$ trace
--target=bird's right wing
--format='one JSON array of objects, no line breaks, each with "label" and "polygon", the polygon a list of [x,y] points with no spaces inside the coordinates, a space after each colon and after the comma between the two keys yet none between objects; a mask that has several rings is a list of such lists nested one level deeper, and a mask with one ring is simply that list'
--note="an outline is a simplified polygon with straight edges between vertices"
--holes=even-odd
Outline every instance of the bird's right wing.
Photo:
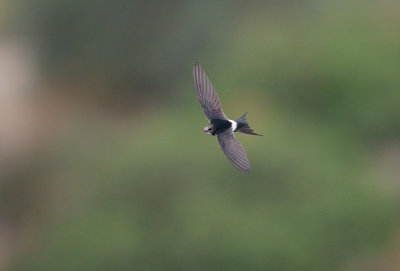
[{"label": "bird's right wing", "polygon": [[217,135],[217,139],[224,153],[230,162],[238,169],[242,171],[250,171],[250,165],[246,154],[243,147],[235,137],[231,129],[228,129],[223,132]]},{"label": "bird's right wing", "polygon": [[195,63],[193,70],[193,74],[194,84],[196,91],[197,97],[208,120],[215,119],[222,119],[229,120],[223,112],[221,106],[220,101],[216,92],[210,81],[204,71],[198,63]]}]

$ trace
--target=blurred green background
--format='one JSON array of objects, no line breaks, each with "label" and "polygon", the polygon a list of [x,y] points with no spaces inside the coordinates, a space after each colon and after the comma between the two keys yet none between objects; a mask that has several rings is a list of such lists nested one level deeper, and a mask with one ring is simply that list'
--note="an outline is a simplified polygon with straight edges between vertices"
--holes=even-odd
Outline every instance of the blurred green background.
[{"label": "blurred green background", "polygon": [[[0,11],[0,269],[16,271],[35,270],[324,270],[400,270],[400,26],[400,1],[289,1],[138,1],[132,0],[96,1],[2,0]],[[235,119],[248,110],[247,119],[252,127],[265,137],[237,135],[247,152],[252,168],[250,173],[239,172],[228,162],[214,138],[201,132],[207,123],[196,97],[192,80],[192,65],[196,60],[203,66],[219,94],[226,114]]]}]

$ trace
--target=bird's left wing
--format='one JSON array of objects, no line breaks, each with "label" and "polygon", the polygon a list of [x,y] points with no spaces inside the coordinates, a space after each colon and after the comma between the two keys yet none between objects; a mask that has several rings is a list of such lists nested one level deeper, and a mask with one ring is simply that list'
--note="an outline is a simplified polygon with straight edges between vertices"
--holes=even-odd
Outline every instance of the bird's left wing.
[{"label": "bird's left wing", "polygon": [[219,98],[212,84],[204,71],[198,63],[195,63],[193,70],[193,74],[194,84],[196,91],[197,97],[208,120],[215,119],[221,119],[228,120],[228,119],[222,110]]},{"label": "bird's left wing", "polygon": [[224,153],[231,163],[238,169],[242,171],[250,171],[250,165],[246,154],[243,147],[235,137],[231,129],[224,130],[224,132],[217,134],[217,139]]}]

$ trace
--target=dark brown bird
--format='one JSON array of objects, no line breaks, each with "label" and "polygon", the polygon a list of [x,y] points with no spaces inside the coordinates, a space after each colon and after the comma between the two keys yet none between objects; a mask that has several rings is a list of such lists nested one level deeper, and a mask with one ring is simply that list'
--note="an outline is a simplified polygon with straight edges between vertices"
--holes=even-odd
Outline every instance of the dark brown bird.
[{"label": "dark brown bird", "polygon": [[193,70],[193,78],[197,96],[205,115],[209,121],[209,125],[204,128],[204,132],[216,136],[221,148],[228,159],[236,168],[242,171],[250,171],[250,165],[246,154],[242,146],[234,135],[236,131],[252,135],[258,135],[249,126],[245,118],[247,113],[235,120],[228,119],[222,110],[218,95],[204,71],[198,63],[195,63]]}]

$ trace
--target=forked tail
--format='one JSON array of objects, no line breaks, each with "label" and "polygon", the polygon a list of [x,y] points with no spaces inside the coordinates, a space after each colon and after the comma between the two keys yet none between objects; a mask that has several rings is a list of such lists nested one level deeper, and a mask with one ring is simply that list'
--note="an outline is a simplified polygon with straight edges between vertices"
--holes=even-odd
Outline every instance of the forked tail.
[{"label": "forked tail", "polygon": [[252,130],[246,120],[245,115],[246,117],[247,112],[243,115],[237,119],[236,120],[237,124],[238,122],[238,126],[237,131],[240,132],[247,134],[254,135],[262,136],[262,135],[255,133],[253,129]]}]

